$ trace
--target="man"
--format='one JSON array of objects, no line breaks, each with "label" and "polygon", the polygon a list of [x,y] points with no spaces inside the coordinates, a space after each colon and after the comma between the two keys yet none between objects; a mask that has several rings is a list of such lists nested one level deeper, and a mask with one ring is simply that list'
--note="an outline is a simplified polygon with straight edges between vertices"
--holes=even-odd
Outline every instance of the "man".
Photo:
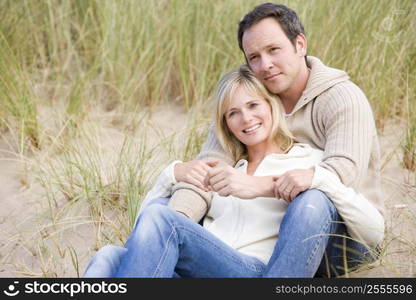
[{"label": "man", "polygon": [[[325,152],[321,166],[336,174],[344,184],[353,188],[366,196],[382,214],[384,209],[379,192],[380,184],[380,155],[377,135],[371,108],[363,92],[351,82],[345,72],[327,67],[317,58],[307,56],[307,41],[303,27],[296,13],[283,5],[265,3],[256,7],[241,20],[238,30],[238,42],[248,65],[270,92],[278,96],[285,111],[289,127],[298,142],[306,143]],[[272,182],[270,178],[252,177],[239,178],[240,188],[228,192],[240,198],[249,198],[254,195],[268,195],[272,189],[276,197],[285,199],[290,205],[280,227],[279,239],[269,263],[265,277],[302,277],[339,275],[356,266],[364,260],[372,259],[367,247],[349,238],[345,227],[333,204],[324,194],[316,190],[310,190],[315,169],[290,171],[278,177]],[[208,158],[218,158],[225,160],[223,152],[212,128],[197,160],[176,165],[174,170],[177,180],[198,186],[204,190],[208,184],[215,191],[215,186],[223,187],[230,183],[225,172],[220,168],[212,168],[216,163],[202,160]],[[177,209],[186,215],[186,210]],[[310,237],[310,232],[315,232],[314,236]]]}]

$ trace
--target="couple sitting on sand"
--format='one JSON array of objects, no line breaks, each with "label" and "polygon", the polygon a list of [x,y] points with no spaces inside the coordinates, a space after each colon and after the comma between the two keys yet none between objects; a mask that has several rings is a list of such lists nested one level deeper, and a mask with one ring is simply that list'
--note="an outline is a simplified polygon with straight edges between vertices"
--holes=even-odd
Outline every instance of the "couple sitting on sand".
[{"label": "couple sitting on sand", "polygon": [[84,277],[311,277],[318,276],[331,277],[340,275],[377,258],[377,249],[384,236],[383,204],[379,192],[379,149],[374,121],[369,103],[360,89],[350,81],[346,73],[326,66],[317,58],[306,56],[307,42],[302,25],[294,11],[282,5],[266,3],[256,7],[243,18],[238,28],[238,41],[248,63],[222,77],[216,91],[216,118],[198,159],[190,162],[172,162],[161,174],[143,202],[133,230],[124,247],[106,246],[99,250],[87,268]]}]

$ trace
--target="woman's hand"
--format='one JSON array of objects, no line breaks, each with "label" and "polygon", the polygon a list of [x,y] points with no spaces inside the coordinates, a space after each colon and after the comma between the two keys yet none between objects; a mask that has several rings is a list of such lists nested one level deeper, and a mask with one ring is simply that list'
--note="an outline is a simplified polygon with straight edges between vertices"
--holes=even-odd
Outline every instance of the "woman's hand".
[{"label": "woman's hand", "polygon": [[250,199],[262,196],[273,196],[273,178],[269,176],[261,177],[251,176],[246,174],[227,165],[220,165],[222,166],[217,166],[211,169],[207,172],[207,176],[205,180],[205,185],[222,196],[227,196],[231,195],[243,199]]},{"label": "woman's hand", "polygon": [[288,204],[300,193],[310,188],[312,183],[312,179],[314,174],[314,168],[308,169],[297,169],[288,171],[283,174],[279,176],[274,177],[275,181],[274,186],[274,195],[276,198],[285,200]]},{"label": "woman's hand", "polygon": [[197,187],[206,191],[208,191],[208,187],[204,185],[204,180],[207,176],[207,172],[211,169],[213,165],[217,165],[218,161],[212,161],[194,160],[189,162],[181,163],[177,163],[174,168],[174,173],[175,177],[178,182],[184,182],[195,185]]}]

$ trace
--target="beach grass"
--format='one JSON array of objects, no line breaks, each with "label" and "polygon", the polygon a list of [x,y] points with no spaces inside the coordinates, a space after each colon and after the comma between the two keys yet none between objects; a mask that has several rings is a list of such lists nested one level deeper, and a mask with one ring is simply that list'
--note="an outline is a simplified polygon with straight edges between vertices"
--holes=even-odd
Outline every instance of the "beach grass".
[{"label": "beach grass", "polygon": [[[14,157],[23,166],[20,176],[24,190],[39,187],[40,211],[21,224],[37,224],[27,236],[19,231],[9,237],[0,251],[8,251],[18,244],[32,258],[31,263],[12,260],[12,253],[0,257],[1,263],[10,266],[18,274],[28,276],[79,276],[93,252],[107,243],[122,245],[134,223],[141,201],[164,166],[173,159],[190,160],[196,156],[206,136],[206,130],[212,117],[211,96],[221,75],[245,62],[237,44],[236,32],[239,19],[261,1],[244,0],[214,1],[190,0],[72,0],[6,1],[0,2],[0,134],[11,146]],[[411,0],[398,1],[374,0],[363,1],[301,0],[281,2],[297,11],[304,23],[308,40],[308,55],[316,56],[330,66],[347,71],[353,81],[363,89],[371,104],[380,135],[393,123],[401,126],[398,164],[411,173],[416,169],[416,34],[416,3]],[[386,250],[392,241],[403,246],[414,261],[416,255],[415,244],[393,231],[386,240]],[[409,207],[413,207],[416,181],[406,181],[396,186]],[[390,271],[399,276],[407,276],[390,257],[389,251],[385,251],[382,260]],[[180,108],[183,113],[169,115],[154,122],[152,118],[169,105]],[[88,241],[80,249],[79,234]],[[405,216],[415,226],[414,214]]]}]

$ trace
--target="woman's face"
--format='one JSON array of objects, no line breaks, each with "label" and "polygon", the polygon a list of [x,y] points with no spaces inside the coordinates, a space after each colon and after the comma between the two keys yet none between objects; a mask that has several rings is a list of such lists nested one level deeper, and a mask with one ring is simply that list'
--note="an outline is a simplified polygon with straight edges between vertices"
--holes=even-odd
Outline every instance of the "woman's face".
[{"label": "woman's face", "polygon": [[228,106],[225,111],[225,117],[227,126],[237,139],[248,147],[253,146],[257,146],[263,143],[267,143],[272,127],[272,117],[271,108],[268,102],[263,97],[248,92],[244,87],[240,86],[236,90],[233,95]]}]

